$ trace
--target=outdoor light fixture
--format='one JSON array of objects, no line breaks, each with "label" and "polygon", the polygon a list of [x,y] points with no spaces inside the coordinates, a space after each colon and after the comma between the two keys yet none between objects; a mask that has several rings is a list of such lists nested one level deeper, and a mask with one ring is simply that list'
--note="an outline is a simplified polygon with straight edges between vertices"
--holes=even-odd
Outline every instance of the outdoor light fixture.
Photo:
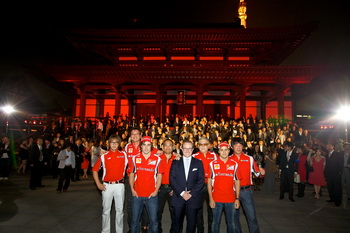
[{"label": "outdoor light fixture", "polygon": [[337,111],[336,118],[344,121],[345,125],[345,141],[348,142],[348,122],[350,119],[350,106],[343,106]]},{"label": "outdoor light fixture", "polygon": [[8,133],[9,129],[9,119],[10,115],[14,113],[16,111],[14,107],[10,105],[7,105],[1,108],[1,110],[5,113],[6,117],[6,134]]},{"label": "outdoor light fixture", "polygon": [[6,114],[8,115],[13,113],[14,111],[15,113],[15,110],[13,106],[8,105],[3,107],[2,106],[2,111]]}]

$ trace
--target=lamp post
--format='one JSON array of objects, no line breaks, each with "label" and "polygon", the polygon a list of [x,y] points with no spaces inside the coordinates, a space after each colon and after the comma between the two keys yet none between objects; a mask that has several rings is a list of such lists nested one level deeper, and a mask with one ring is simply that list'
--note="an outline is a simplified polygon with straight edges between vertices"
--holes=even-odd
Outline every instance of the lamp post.
[{"label": "lamp post", "polygon": [[348,122],[350,119],[350,107],[348,106],[342,106],[338,111],[336,117],[337,118],[343,120],[345,125],[345,142],[348,142]]},{"label": "lamp post", "polygon": [[9,127],[9,115],[13,114],[16,111],[13,106],[7,105],[1,108],[2,110],[6,115],[6,134],[8,133]]}]

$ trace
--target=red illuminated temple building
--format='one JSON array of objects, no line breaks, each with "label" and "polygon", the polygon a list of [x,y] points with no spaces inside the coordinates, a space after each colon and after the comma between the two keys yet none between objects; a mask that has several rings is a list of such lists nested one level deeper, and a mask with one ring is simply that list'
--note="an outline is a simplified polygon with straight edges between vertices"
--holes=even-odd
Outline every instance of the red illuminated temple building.
[{"label": "red illuminated temple building", "polygon": [[282,66],[281,64],[316,28],[317,24],[310,24],[279,28],[247,28],[235,27],[229,24],[212,26],[188,28],[150,28],[116,29],[82,29],[65,31],[67,39],[78,49],[85,54],[96,56],[96,65],[46,67],[46,72],[61,82],[72,83],[78,92],[74,101],[75,115],[81,118],[104,116],[108,113],[111,116],[121,114],[131,116],[151,114],[159,117],[162,122],[167,114],[189,114],[196,116],[223,114],[236,118],[250,115],[262,118],[282,116],[293,120],[293,100],[292,85],[308,83],[320,74],[320,67],[312,66]]}]

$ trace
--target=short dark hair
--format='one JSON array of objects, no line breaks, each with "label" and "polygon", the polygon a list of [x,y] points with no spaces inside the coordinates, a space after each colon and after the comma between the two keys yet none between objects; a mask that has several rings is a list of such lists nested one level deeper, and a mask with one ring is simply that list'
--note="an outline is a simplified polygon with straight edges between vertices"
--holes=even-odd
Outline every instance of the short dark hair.
[{"label": "short dark hair", "polygon": [[242,145],[243,147],[244,145],[244,140],[243,139],[239,137],[236,137],[232,139],[231,144],[232,147],[236,144],[238,143]]},{"label": "short dark hair", "polygon": [[285,142],[285,148],[286,146],[292,148],[294,147],[294,143],[292,142],[287,142],[289,141]]},{"label": "short dark hair", "polygon": [[142,132],[140,128],[138,127],[133,127],[132,129],[131,127],[130,133],[135,130],[139,131],[140,134],[142,134]]},{"label": "short dark hair", "polygon": [[163,142],[161,146],[163,146],[165,143],[166,142],[168,141],[172,143],[173,147],[174,145],[174,141],[169,138],[166,138]]}]

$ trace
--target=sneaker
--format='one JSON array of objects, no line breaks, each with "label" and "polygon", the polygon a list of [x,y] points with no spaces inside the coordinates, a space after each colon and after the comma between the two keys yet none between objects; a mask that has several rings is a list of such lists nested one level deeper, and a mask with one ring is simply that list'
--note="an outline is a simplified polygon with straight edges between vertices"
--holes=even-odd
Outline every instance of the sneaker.
[{"label": "sneaker", "polygon": [[5,177],[2,179],[7,180],[8,180],[8,177]]},{"label": "sneaker", "polygon": [[4,178],[5,177],[0,177],[0,180],[3,180]]}]

